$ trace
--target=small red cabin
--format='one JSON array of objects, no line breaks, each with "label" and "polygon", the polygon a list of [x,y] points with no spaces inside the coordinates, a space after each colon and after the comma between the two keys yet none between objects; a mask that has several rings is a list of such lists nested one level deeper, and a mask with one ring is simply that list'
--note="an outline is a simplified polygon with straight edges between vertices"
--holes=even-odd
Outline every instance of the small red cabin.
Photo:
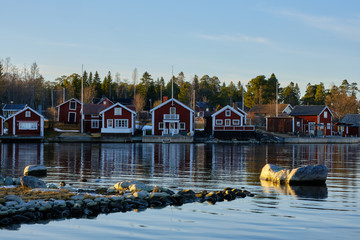
[{"label": "small red cabin", "polygon": [[324,135],[332,135],[332,121],[333,115],[331,111],[327,106],[323,105],[298,105],[291,111],[290,116],[294,116],[293,124],[293,128],[295,132],[300,134],[321,136]]},{"label": "small red cabin", "polygon": [[18,112],[6,119],[6,121],[8,124],[8,135],[19,136],[39,136],[43,137],[44,135],[44,117],[36,111],[29,107],[27,107],[22,110]]},{"label": "small red cabin", "polygon": [[152,135],[166,135],[185,134],[189,134],[192,136],[194,133],[195,126],[194,123],[194,110],[193,110],[179,101],[173,98],[171,98],[151,110],[150,112],[152,115]]},{"label": "small red cabin", "polygon": [[2,116],[0,116],[0,135],[1,137],[4,133],[4,124],[5,118]]},{"label": "small red cabin", "polygon": [[114,102],[113,102],[109,99],[106,97],[104,97],[100,99],[96,104],[101,105],[110,106],[114,104]]},{"label": "small red cabin", "polygon": [[98,114],[101,116],[101,134],[121,136],[129,136],[134,135],[136,125],[135,120],[136,112],[123,105],[119,103],[117,103],[105,109]]},{"label": "small red cabin", "polygon": [[215,138],[223,138],[227,139],[238,138],[247,138],[251,137],[255,131],[254,126],[250,125],[246,125],[246,119],[247,113],[240,109],[239,108],[235,109],[228,105],[211,115],[212,121],[212,133]]},{"label": "small red cabin", "polygon": [[56,106],[58,114],[58,119],[57,117],[58,122],[67,123],[80,123],[81,119],[80,111],[81,109],[81,102],[78,100],[74,98],[71,98],[63,103],[57,106]]}]

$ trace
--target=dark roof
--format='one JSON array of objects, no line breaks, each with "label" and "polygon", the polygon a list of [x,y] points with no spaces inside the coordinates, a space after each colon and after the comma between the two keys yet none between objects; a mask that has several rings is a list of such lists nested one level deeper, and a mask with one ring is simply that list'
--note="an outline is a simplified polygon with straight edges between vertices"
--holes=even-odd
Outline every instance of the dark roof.
[{"label": "dark roof", "polygon": [[[276,104],[256,104],[258,105],[254,105],[249,111],[249,113],[261,114],[276,115]],[[284,113],[283,112],[289,104],[278,104],[278,114]]]},{"label": "dark roof", "polygon": [[312,116],[316,115],[316,116],[320,114],[326,107],[325,105],[296,105],[292,111],[291,111],[290,115],[293,116]]},{"label": "dark roof", "polygon": [[211,108],[212,107],[209,103],[203,102],[196,102],[196,106],[202,108]]},{"label": "dark roof", "polygon": [[3,111],[7,111],[20,110],[24,109],[27,105],[28,104],[5,104],[4,108],[3,106]]},{"label": "dark roof", "polygon": [[100,112],[110,106],[105,105],[91,104],[84,104],[83,107],[83,112],[85,115],[94,114],[99,114]]},{"label": "dark roof", "polygon": [[341,123],[348,124],[355,126],[360,126],[360,114],[349,114],[345,115],[341,121]]}]

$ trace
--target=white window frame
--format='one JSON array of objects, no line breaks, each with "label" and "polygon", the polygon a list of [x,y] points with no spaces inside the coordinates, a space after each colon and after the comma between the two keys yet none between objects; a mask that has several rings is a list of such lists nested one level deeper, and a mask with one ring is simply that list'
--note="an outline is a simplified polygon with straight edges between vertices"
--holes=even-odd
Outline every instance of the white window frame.
[{"label": "white window frame", "polygon": [[231,111],[230,110],[226,110],[225,112],[225,116],[229,117],[230,115],[231,117]]},{"label": "white window frame", "polygon": [[99,128],[99,120],[91,120],[91,128],[94,129]]},{"label": "white window frame", "polygon": [[221,119],[216,119],[215,124],[216,125],[223,125],[223,120]]},{"label": "white window frame", "polygon": [[113,119],[107,119],[107,128],[113,128]]},{"label": "white window frame", "polygon": [[300,127],[301,126],[301,122],[299,121],[297,121],[296,124],[297,127]]},{"label": "white window frame", "polygon": [[324,111],[324,117],[325,119],[328,118],[328,112],[326,111]]},{"label": "white window frame", "polygon": [[91,118],[97,118],[100,117],[96,114],[93,114],[92,113]]},{"label": "white window frame", "polygon": [[[70,101],[69,106],[69,110],[76,110],[76,102],[74,101]],[[74,104],[74,108],[71,107],[72,104]]]},{"label": "white window frame", "polygon": [[118,116],[122,115],[122,108],[118,107],[116,108],[114,108],[114,115]]},{"label": "white window frame", "polygon": [[25,111],[25,117],[31,117],[31,111]]},{"label": "white window frame", "polygon": [[225,126],[231,126],[231,119],[225,119]]},{"label": "white window frame", "polygon": [[180,130],[185,130],[186,128],[186,123],[184,122],[180,122]]},{"label": "white window frame", "polygon": [[158,124],[159,130],[163,130],[164,128],[164,123],[163,122],[159,122]]},{"label": "white window frame", "polygon": [[171,115],[175,115],[176,113],[176,107],[170,107],[170,113]]},{"label": "white window frame", "polygon": [[233,119],[232,122],[233,125],[240,125],[240,120],[238,119]]},{"label": "white window frame", "polygon": [[331,124],[329,123],[327,123],[327,129],[330,130],[331,128]]},{"label": "white window frame", "polygon": [[114,126],[114,128],[128,128],[128,119],[115,119]]},{"label": "white window frame", "polygon": [[19,130],[37,130],[38,128],[38,122],[34,122],[20,121],[18,127],[19,125]]},{"label": "white window frame", "polygon": [[105,99],[103,102],[103,105],[106,105],[107,103]]},{"label": "white window frame", "polygon": [[74,122],[76,122],[76,112],[69,112],[68,115],[68,122],[70,122],[70,115],[73,114],[74,114]]}]

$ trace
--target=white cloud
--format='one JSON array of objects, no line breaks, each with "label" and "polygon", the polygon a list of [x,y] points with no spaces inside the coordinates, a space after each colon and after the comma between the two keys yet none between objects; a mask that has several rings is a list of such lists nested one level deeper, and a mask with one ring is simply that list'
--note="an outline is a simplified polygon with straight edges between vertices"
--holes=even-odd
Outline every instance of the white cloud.
[{"label": "white cloud", "polygon": [[203,39],[217,41],[224,41],[229,42],[227,41],[236,42],[246,42],[262,44],[266,44],[270,41],[266,38],[262,37],[256,37],[248,36],[240,34],[228,35],[223,34],[217,35],[199,34],[198,37]]},{"label": "white cloud", "polygon": [[332,32],[338,35],[360,41],[360,18],[350,19],[340,19],[332,17],[321,16],[317,16],[299,12],[292,10],[281,10],[279,11],[274,11],[273,13],[294,19],[298,20],[312,27],[320,29],[327,31]]}]

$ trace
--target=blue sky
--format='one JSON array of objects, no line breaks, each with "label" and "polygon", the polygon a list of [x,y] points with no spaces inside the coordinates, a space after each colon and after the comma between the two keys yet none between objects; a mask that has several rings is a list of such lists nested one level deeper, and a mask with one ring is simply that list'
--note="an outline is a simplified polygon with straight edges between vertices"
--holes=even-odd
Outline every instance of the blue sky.
[{"label": "blue sky", "polygon": [[118,71],[122,79],[130,79],[135,66],[140,76],[147,70],[154,79],[163,76],[166,81],[170,78],[173,65],[175,75],[182,71],[189,82],[195,74],[200,77],[204,75],[216,76],[225,83],[241,81],[243,85],[260,74],[269,77],[274,72],[283,88],[292,81],[298,83],[303,96],[307,83],[316,84],[323,82],[327,88],[333,84],[340,85],[343,79],[360,84],[360,1],[354,0],[334,1],[330,0],[304,1],[239,1],[186,0],[178,1],[124,1],[68,0],[56,1],[0,0],[1,12],[0,59],[11,58],[11,62],[19,67],[28,66],[35,62],[39,65],[41,73],[47,81],[52,81],[60,76],[81,73],[82,64],[88,72],[97,70],[102,78],[110,71],[114,75]]}]

